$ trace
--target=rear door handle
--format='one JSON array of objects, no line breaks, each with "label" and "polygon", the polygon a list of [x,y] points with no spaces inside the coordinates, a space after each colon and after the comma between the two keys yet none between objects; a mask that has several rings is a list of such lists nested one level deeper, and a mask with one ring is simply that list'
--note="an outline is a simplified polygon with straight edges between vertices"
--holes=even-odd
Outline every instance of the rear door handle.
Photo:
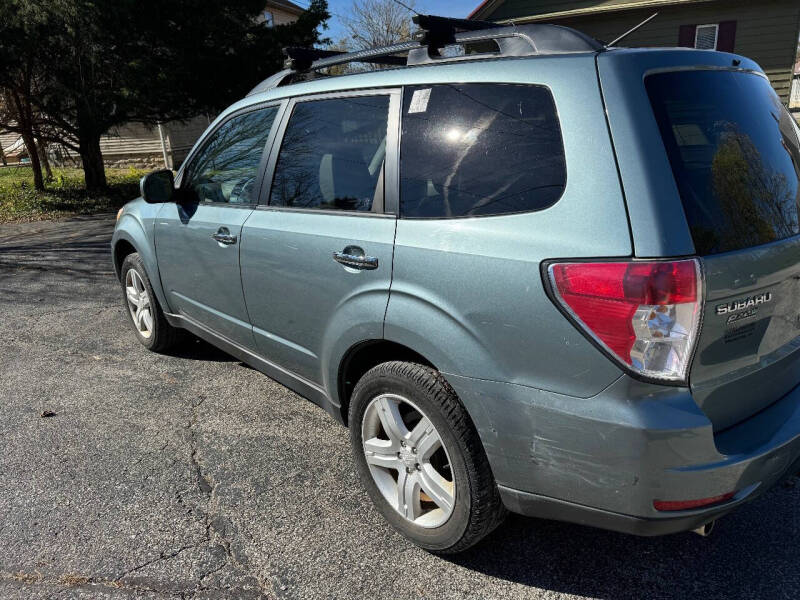
[{"label": "rear door handle", "polygon": [[231,235],[229,229],[226,227],[220,227],[216,233],[212,234],[213,239],[221,244],[227,245],[231,245],[237,243],[237,236]]},{"label": "rear door handle", "polygon": [[354,246],[348,246],[342,251],[333,253],[333,257],[335,261],[347,267],[360,270],[373,270],[378,268],[379,262],[377,257],[366,256],[364,252],[361,248]]}]

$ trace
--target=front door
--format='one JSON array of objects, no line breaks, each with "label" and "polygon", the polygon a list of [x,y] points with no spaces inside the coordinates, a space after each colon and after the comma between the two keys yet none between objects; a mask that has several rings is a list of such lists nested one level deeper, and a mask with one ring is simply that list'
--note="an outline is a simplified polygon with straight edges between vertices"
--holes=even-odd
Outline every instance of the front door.
[{"label": "front door", "polygon": [[379,339],[383,334],[383,320],[389,297],[396,218],[394,212],[397,184],[397,133],[399,92],[393,91],[351,93],[299,99],[287,106],[288,116],[279,153],[272,157],[267,173],[274,173],[271,188],[265,185],[264,202],[249,218],[243,231],[241,268],[245,295],[259,352],[270,360],[313,383],[325,384],[322,367],[328,363],[332,349],[348,344],[348,340]]},{"label": "front door", "polygon": [[268,138],[278,110],[277,106],[263,106],[233,116],[215,129],[200,148],[190,159],[182,178],[177,203],[163,206],[156,221],[155,240],[161,279],[172,311],[187,317],[241,345],[253,348],[253,338],[242,290],[239,261],[242,227],[256,203]]}]

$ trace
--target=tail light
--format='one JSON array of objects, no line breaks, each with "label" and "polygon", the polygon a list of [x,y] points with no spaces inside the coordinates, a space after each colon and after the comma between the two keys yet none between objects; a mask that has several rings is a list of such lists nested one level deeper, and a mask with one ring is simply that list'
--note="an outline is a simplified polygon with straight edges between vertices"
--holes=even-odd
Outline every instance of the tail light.
[{"label": "tail light", "polygon": [[695,259],[668,262],[654,261],[555,263],[548,266],[548,274],[556,299],[581,327],[614,358],[640,375],[665,381],[685,381],[699,328],[702,299],[699,262]]}]

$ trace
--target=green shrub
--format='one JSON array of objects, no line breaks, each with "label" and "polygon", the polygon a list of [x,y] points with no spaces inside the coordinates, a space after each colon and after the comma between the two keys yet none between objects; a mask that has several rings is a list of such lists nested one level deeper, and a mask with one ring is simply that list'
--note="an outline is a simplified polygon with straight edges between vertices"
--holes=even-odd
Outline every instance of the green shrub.
[{"label": "green shrub", "polygon": [[53,179],[45,184],[46,190],[40,193],[34,189],[32,175],[30,167],[0,167],[0,222],[39,220],[79,214],[114,211],[128,201],[139,195],[138,181],[146,172],[135,168],[119,169],[106,169],[108,191],[98,195],[88,194],[84,187],[83,170],[75,168],[54,168]]}]

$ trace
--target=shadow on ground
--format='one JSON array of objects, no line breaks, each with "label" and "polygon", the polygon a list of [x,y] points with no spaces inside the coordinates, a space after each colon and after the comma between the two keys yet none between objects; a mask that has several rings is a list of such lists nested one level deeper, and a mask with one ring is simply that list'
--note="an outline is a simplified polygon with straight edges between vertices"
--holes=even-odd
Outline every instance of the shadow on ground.
[{"label": "shadow on ground", "polygon": [[800,548],[795,480],[791,480],[734,513],[720,520],[711,536],[706,538],[690,533],[653,538],[642,538],[570,524],[529,519],[514,515],[482,544],[461,555],[447,558],[453,563],[513,583],[581,596],[604,598],[634,597],[643,598],[707,598],[711,597],[796,598],[800,595],[800,582],[797,571]]}]

